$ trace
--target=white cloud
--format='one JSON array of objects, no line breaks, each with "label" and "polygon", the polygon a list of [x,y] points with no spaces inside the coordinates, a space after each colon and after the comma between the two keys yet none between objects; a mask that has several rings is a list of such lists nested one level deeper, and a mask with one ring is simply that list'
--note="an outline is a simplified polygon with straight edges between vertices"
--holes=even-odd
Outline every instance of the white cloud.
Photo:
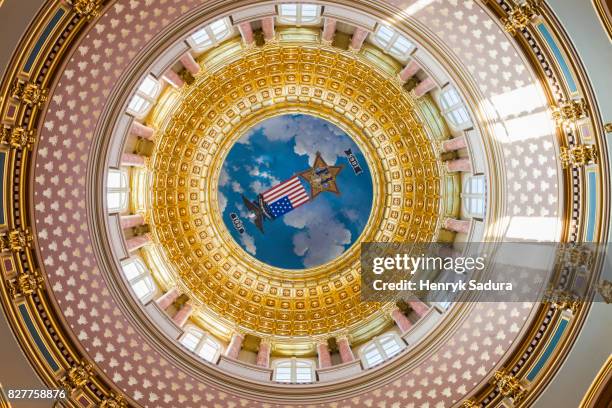
[{"label": "white cloud", "polygon": [[225,195],[221,192],[219,190],[218,195],[219,206],[222,214],[225,210],[227,205],[227,199]]},{"label": "white cloud", "polygon": [[279,183],[280,183],[280,180],[272,175],[269,171],[261,171],[260,168],[253,166],[247,166],[246,170],[250,176],[257,178],[257,179],[250,183],[249,187],[256,195],[266,190]]},{"label": "white cloud", "polygon": [[357,210],[353,209],[343,209],[342,212],[350,221],[354,222],[358,220],[359,218],[359,214]]},{"label": "white cloud", "polygon": [[288,141],[295,137],[294,152],[299,155],[307,155],[309,159],[309,164],[312,165],[316,156],[316,152],[319,151],[324,159],[329,164],[335,164],[338,157],[344,155],[343,151],[348,148],[355,148],[355,144],[351,141],[347,143],[347,139],[342,137],[345,133],[337,127],[321,119],[313,119],[312,117],[304,115],[305,116],[281,116],[269,119],[258,125],[255,129],[261,129],[266,138],[270,141]]},{"label": "white cloud", "polygon": [[227,185],[229,182],[229,175],[225,168],[222,168],[219,179],[219,186],[223,187]]},{"label": "white cloud", "polygon": [[323,201],[316,201],[299,208],[282,217],[285,224],[302,230],[294,235],[293,239],[294,253],[299,256],[303,256],[304,267],[313,267],[329,261],[343,253],[347,245],[351,243],[351,232],[340,222],[334,216],[332,209]]},{"label": "white cloud", "polygon": [[249,253],[254,256],[256,255],[256,247],[253,236],[245,232],[244,233],[240,235],[240,240],[245,250]]},{"label": "white cloud", "polygon": [[298,128],[296,121],[292,116],[282,115],[265,120],[252,129],[253,131],[262,130],[266,138],[270,141],[288,141],[292,138],[297,135]]},{"label": "white cloud", "polygon": [[242,193],[244,191],[242,187],[238,182],[235,181],[231,183],[231,186],[233,191],[238,193]]}]

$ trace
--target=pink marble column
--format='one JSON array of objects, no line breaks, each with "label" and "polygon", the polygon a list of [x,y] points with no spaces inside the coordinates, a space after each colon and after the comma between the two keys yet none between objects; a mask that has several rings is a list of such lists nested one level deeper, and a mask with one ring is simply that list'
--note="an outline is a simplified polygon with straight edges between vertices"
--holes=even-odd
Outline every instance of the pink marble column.
[{"label": "pink marble column", "polygon": [[161,296],[155,301],[160,309],[165,310],[171,305],[178,298],[179,294],[176,288],[172,288],[169,290]]},{"label": "pink marble column", "polygon": [[402,333],[406,332],[407,331],[412,327],[412,323],[410,321],[402,312],[399,308],[395,307],[395,308],[391,310],[390,315]]},{"label": "pink marble column", "polygon": [[471,164],[470,160],[467,158],[461,158],[457,159],[445,162],[447,168],[449,172],[470,172],[472,171]]},{"label": "pink marble column", "polygon": [[225,355],[230,358],[237,359],[240,351],[242,347],[242,343],[244,339],[244,335],[238,332],[233,332],[230,342],[225,352]]},{"label": "pink marble column", "polygon": [[130,129],[130,133],[148,140],[153,140],[155,136],[155,130],[152,128],[144,125],[139,122],[135,121],[133,121]]},{"label": "pink marble column", "polygon": [[275,37],[275,28],[274,17],[270,16],[271,17],[266,17],[261,20],[262,29],[264,36],[264,41],[270,41],[274,39]]},{"label": "pink marble column", "polygon": [[421,97],[432,90],[436,87],[436,84],[432,78],[428,77],[422,81],[415,87],[414,92],[415,96],[417,97]]},{"label": "pink marble column", "polygon": [[181,309],[176,313],[172,319],[179,327],[183,327],[193,312],[193,307],[190,303],[185,303]]},{"label": "pink marble column", "polygon": [[461,220],[450,218],[446,218],[444,221],[443,228],[451,231],[468,234],[469,233],[471,221],[467,220]]},{"label": "pink marble column", "polygon": [[337,343],[342,362],[345,363],[350,362],[355,360],[355,358],[348,339],[345,335],[337,338]]},{"label": "pink marble column", "polygon": [[250,46],[254,44],[254,36],[252,28],[250,22],[245,22],[238,24],[238,28],[244,42],[247,46]]},{"label": "pink marble column", "polygon": [[126,241],[128,251],[131,252],[141,248],[151,242],[151,238],[149,234],[145,234],[137,236],[131,238]]},{"label": "pink marble column", "polygon": [[429,307],[423,302],[417,299],[418,300],[412,300],[407,302],[409,305],[415,312],[419,317],[421,317],[425,315],[429,309]]},{"label": "pink marble column", "polygon": [[269,339],[262,339],[260,343],[256,360],[256,365],[262,367],[268,368],[270,359],[271,347],[271,343]]},{"label": "pink marble column", "polygon": [[466,138],[465,136],[460,136],[444,141],[442,144],[442,151],[447,152],[459,150],[467,147],[467,143]]},{"label": "pink marble column", "polygon": [[351,39],[351,42],[349,48],[351,51],[355,51],[355,52],[360,50],[366,38],[369,33],[367,30],[357,27],[356,27]]},{"label": "pink marble column", "polygon": [[168,69],[163,75],[164,80],[176,88],[180,88],[184,85],[184,81],[183,80],[174,70],[170,69]]},{"label": "pink marble column", "polygon": [[200,66],[196,61],[190,52],[186,52],[179,60],[181,63],[190,74],[194,76],[198,74],[201,70]]},{"label": "pink marble column", "polygon": [[324,25],[321,38],[323,43],[330,44],[332,43],[335,35],[337,19],[326,17],[324,20]]},{"label": "pink marble column", "polygon": [[416,61],[412,60],[408,62],[408,63],[398,74],[400,81],[405,82],[414,76],[421,68],[419,64]]},{"label": "pink marble column", "polygon": [[144,216],[141,214],[135,214],[131,215],[122,215],[120,218],[120,224],[123,229],[131,228],[139,226],[144,225]]},{"label": "pink marble column", "polygon": [[141,167],[145,167],[146,165],[146,157],[141,155],[129,153],[123,153],[121,157],[121,165],[124,166]]},{"label": "pink marble column", "polygon": [[332,366],[331,354],[328,346],[327,341],[322,341],[317,343],[316,347],[318,356],[318,362],[319,368],[326,368]]}]

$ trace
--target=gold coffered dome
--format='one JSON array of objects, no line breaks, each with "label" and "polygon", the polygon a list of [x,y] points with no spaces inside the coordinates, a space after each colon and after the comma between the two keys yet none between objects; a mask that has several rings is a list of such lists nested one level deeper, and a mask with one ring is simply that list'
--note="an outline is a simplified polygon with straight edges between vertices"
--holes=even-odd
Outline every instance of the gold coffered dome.
[{"label": "gold coffered dome", "polygon": [[[151,188],[148,212],[155,240],[161,244],[171,265],[175,280],[201,309],[211,311],[229,325],[257,335],[294,336],[316,336],[350,329],[357,333],[387,323],[378,304],[360,302],[359,263],[359,242],[431,242],[438,234],[441,205],[441,168],[439,158],[417,112],[415,101],[396,79],[359,54],[316,43],[277,41],[255,49],[242,49],[230,43],[199,60],[205,71],[169,100],[176,101],[172,106],[158,107],[155,117],[159,132],[151,162]],[[359,239],[342,255],[318,267],[295,270],[286,270],[263,263],[244,251],[230,235],[222,220],[218,205],[217,186],[224,159],[237,140],[252,126],[270,117],[291,112],[306,113],[327,120],[349,133],[364,153],[374,178],[373,205],[369,219]]]}]

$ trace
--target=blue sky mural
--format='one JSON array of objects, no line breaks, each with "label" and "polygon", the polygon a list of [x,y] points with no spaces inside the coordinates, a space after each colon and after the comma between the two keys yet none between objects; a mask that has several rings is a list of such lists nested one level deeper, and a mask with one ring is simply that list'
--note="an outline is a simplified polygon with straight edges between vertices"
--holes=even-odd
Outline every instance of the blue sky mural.
[{"label": "blue sky mural", "polygon": [[[307,115],[293,114],[267,119],[251,129],[232,147],[223,165],[219,182],[219,203],[225,224],[233,237],[246,251],[261,261],[276,267],[291,269],[301,269],[321,265],[337,257],[352,245],[359,236],[367,222],[372,204],[372,178],[364,157],[358,147],[348,135],[336,126],[322,119]],[[265,233],[260,232],[248,218],[248,212],[241,198],[242,193],[252,201],[261,193],[313,165],[317,150],[329,165],[345,165],[337,179],[340,195],[328,192],[322,193],[311,201],[272,221],[266,220],[264,224]],[[351,148],[363,170],[361,174],[355,174],[344,152]],[[237,214],[245,225],[242,234],[235,229],[230,216],[231,212]],[[303,183],[309,192],[308,183]]]}]

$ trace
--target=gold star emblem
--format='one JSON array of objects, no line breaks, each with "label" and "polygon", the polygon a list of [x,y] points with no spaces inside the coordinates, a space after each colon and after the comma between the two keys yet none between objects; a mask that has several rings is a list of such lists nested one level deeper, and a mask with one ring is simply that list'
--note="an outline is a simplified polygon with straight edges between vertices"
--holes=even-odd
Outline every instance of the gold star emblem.
[{"label": "gold star emblem", "polygon": [[313,199],[322,192],[328,191],[339,195],[340,193],[336,182],[336,178],[343,168],[343,165],[337,166],[328,166],[318,151],[317,153],[313,167],[305,171],[299,173],[297,174],[309,183],[311,191],[311,199]]}]

